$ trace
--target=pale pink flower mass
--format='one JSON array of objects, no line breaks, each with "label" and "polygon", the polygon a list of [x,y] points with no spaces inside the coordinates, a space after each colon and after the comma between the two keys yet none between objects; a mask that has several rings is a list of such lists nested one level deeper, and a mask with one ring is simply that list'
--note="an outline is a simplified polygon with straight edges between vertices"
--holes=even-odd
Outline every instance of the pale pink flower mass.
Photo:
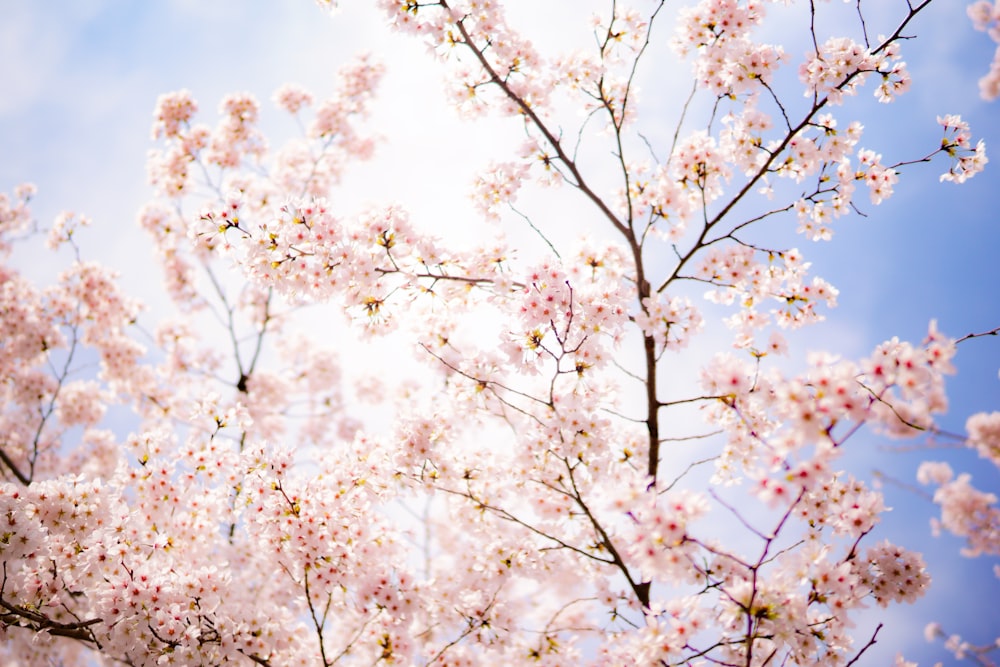
[{"label": "pale pink flower mass", "polygon": [[[0,198],[0,659],[11,665],[566,665],[853,665],[869,657],[882,626],[901,622],[885,608],[918,600],[934,584],[922,554],[885,538],[887,496],[855,459],[864,442],[955,440],[1000,467],[1000,412],[977,412],[957,435],[939,425],[958,347],[995,330],[949,339],[932,320],[921,343],[890,338],[858,356],[814,349],[809,335],[849,297],[821,276],[795,240],[833,241],[834,230],[860,212],[855,189],[866,187],[871,207],[891,199],[921,163],[945,160],[944,180],[963,183],[985,169],[986,151],[959,115],[941,115],[942,141],[893,159],[878,135],[865,135],[854,97],[866,87],[880,103],[893,103],[914,84],[902,55],[924,3],[899,3],[880,38],[865,3],[858,3],[854,35],[825,35],[826,5],[810,3],[799,31],[810,44],[804,58],[760,38],[774,8],[761,0],[701,0],[681,9],[609,3],[572,51],[560,53],[515,25],[499,0],[378,0],[390,28],[424,44],[445,73],[444,97],[461,116],[519,133],[500,155],[461,145],[478,166],[469,182],[453,184],[455,201],[470,197],[475,212],[460,224],[489,230],[489,239],[469,249],[392,197],[393,176],[384,177],[382,198],[364,204],[345,183],[381,147],[371,119],[394,59],[365,53],[342,66],[327,97],[287,83],[270,98],[298,135],[265,134],[272,110],[247,91],[223,97],[213,125],[189,90],[163,94],[156,103],[147,168],[155,196],[137,216],[154,249],[173,314],[149,313],[110,268],[88,259],[80,238],[95,226],[83,214],[65,213],[48,226],[46,242],[66,263],[49,286],[37,286],[9,259],[37,230],[27,184]],[[999,501],[948,462],[923,461],[915,476],[940,512],[931,529],[963,538],[963,557],[1000,556]],[[668,133],[638,93],[647,66],[684,73],[690,60],[690,84],[676,96],[680,120]],[[955,655],[989,665],[992,637],[977,645],[932,623],[923,634]],[[980,0],[968,9],[975,26],[997,40],[998,6]],[[656,48],[667,20],[675,20],[670,54]],[[911,666],[908,645],[888,647],[897,667]]]}]

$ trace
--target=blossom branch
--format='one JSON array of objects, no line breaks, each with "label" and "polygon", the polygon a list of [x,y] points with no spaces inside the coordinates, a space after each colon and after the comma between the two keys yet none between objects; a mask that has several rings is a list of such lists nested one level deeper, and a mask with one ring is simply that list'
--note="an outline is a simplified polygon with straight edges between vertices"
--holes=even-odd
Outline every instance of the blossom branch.
[{"label": "blossom branch", "polygon": [[104,622],[102,618],[96,618],[68,623],[57,622],[40,612],[24,606],[14,604],[5,599],[3,594],[6,590],[8,581],[7,562],[2,562],[3,578],[0,582],[0,607],[8,613],[0,613],[0,623],[4,628],[11,627],[18,627],[30,630],[37,633],[45,632],[53,636],[59,636],[77,640],[100,649],[101,645],[91,627]]},{"label": "blossom branch", "polygon": [[[493,85],[497,86],[520,110],[531,124],[539,130],[556,153],[557,157],[566,167],[575,179],[573,185],[592,201],[614,227],[627,236],[628,230],[603,200],[590,188],[574,160],[565,153],[560,140],[542,120],[531,106],[512,89],[507,81],[499,75],[486,58],[483,51],[477,47],[464,23],[465,19],[460,19],[454,23],[462,37],[462,43],[475,57]],[[441,0],[440,5],[448,12],[453,11],[447,0]]]}]

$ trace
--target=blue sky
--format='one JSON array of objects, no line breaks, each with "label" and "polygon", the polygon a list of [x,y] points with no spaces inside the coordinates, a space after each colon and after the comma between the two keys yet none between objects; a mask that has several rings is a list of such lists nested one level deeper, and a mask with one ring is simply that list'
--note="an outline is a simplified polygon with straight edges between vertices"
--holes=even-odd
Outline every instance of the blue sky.
[{"label": "blue sky", "polygon": [[[456,235],[469,234],[464,223],[474,215],[463,194],[470,168],[502,154],[503,136],[483,132],[484,126],[458,123],[438,101],[435,71],[421,64],[420,46],[391,37],[363,1],[345,0],[342,15],[329,19],[308,0],[179,0],[151,3],[122,0],[82,0],[53,8],[43,3],[0,1],[0,190],[29,179],[40,187],[33,210],[44,225],[62,208],[88,214],[96,224],[81,242],[85,254],[116,266],[131,289],[157,302],[157,272],[150,269],[152,253],[135,223],[136,210],[149,198],[144,165],[154,104],[161,92],[190,88],[210,123],[219,99],[228,91],[252,91],[262,102],[265,126],[284,131],[268,98],[282,82],[297,81],[321,95],[332,90],[337,66],[362,48],[379,54],[390,69],[374,124],[387,139],[378,162],[359,167],[344,189],[372,199],[388,195],[410,208],[417,223]],[[877,208],[859,198],[870,217],[838,220],[834,242],[820,246],[799,238],[785,243],[801,247],[814,264],[814,270],[841,289],[840,305],[828,324],[797,336],[804,348],[829,348],[859,358],[890,336],[919,341],[932,317],[946,333],[956,336],[1000,326],[1000,223],[997,202],[999,156],[984,173],[962,186],[937,182],[947,164],[918,165],[902,174],[895,198]],[[892,106],[877,106],[866,89],[856,105],[867,126],[864,144],[882,152],[887,162],[916,157],[940,140],[935,115],[960,112],[989,148],[1000,147],[1000,105],[979,100],[976,81],[987,69],[994,47],[984,34],[973,32],[962,3],[941,0],[908,30],[921,38],[904,44],[904,55],[914,76],[914,90]],[[893,613],[902,622],[883,631],[878,657],[890,655],[905,644],[908,656],[928,665],[943,655],[919,639],[924,623],[935,618],[983,642],[1000,634],[993,600],[1000,596],[1000,586],[987,559],[955,562],[958,540],[930,538],[925,526],[932,508],[913,494],[888,487],[887,534],[909,546],[925,550],[937,585],[922,603]],[[964,342],[957,359],[959,375],[948,384],[953,407],[941,425],[960,432],[969,413],[1000,409],[1000,338]],[[910,484],[923,452],[885,453],[883,440],[867,434],[857,440],[859,466],[880,467]],[[648,72],[643,101],[655,112],[675,113],[678,94],[670,85],[687,72],[674,66]],[[542,20],[529,24],[541,38],[568,39],[566,25],[585,27],[585,14],[559,15],[574,2],[538,2],[547,18],[560,18],[561,31]],[[969,452],[930,452],[953,461],[955,467],[971,471],[979,488],[1000,490],[1000,474]],[[14,260],[35,276],[50,275],[57,265],[37,244],[21,246]],[[873,11],[893,14],[905,3],[882,0]],[[795,60],[805,49],[788,49]]]}]

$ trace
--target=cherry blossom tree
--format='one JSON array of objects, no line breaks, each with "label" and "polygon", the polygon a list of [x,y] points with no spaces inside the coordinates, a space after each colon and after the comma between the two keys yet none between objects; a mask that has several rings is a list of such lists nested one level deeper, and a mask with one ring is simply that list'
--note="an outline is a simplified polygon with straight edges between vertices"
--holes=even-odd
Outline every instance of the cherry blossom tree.
[{"label": "cherry blossom tree", "polygon": [[[955,354],[1000,329],[951,338],[932,321],[920,341],[890,339],[856,360],[792,346],[794,332],[822,321],[837,304],[838,288],[810,271],[808,245],[832,240],[838,225],[888,200],[910,170],[938,169],[947,188],[976,176],[987,163],[984,145],[953,109],[941,109],[939,141],[890,156],[853,110],[862,95],[890,104],[912,86],[904,58],[930,0],[885,3],[874,15],[862,4],[705,0],[677,9],[660,0],[605,4],[592,21],[589,50],[558,53],[531,42],[496,0],[378,0],[393,29],[424,44],[448,73],[446,96],[464,117],[503,119],[524,139],[504,156],[483,156],[470,193],[493,235],[475,247],[461,247],[391,199],[363,205],[340,187],[346,173],[378,151],[378,128],[367,123],[386,65],[369,54],[341,68],[337,90],[326,97],[286,84],[272,98],[302,134],[274,148],[260,128],[261,104],[247,92],[222,99],[216,120],[187,90],[163,94],[155,109],[148,177],[158,193],[139,215],[158,256],[174,317],[150,315],[110,270],[84,256],[87,217],[67,212],[46,228],[46,242],[75,257],[52,285],[36,286],[9,259],[41,227],[31,214],[29,184],[0,197],[0,377],[4,394],[0,446],[0,653],[9,665],[680,665],[864,665],[883,625],[859,623],[863,610],[913,602],[932,584],[918,546],[893,544],[879,530],[886,503],[866,471],[845,469],[844,455],[865,431],[886,439],[958,443],[1000,468],[1000,412],[970,414],[964,435],[939,428]],[[1000,557],[998,498],[943,461],[926,461],[917,475],[941,510],[933,527],[966,539],[965,557]],[[652,64],[691,73],[668,130],[641,105],[639,79]],[[943,620],[925,631],[959,657],[990,665],[998,637],[962,637]],[[345,337],[391,356],[392,370],[348,380],[347,367],[380,368],[384,359],[352,358]],[[1000,6],[980,1],[969,8],[970,25],[995,35]],[[808,51],[797,55],[769,25],[777,17],[794,24]],[[519,199],[573,201],[576,208],[519,205]],[[131,415],[128,429],[113,429],[112,412]],[[995,62],[981,94],[996,97]]]}]

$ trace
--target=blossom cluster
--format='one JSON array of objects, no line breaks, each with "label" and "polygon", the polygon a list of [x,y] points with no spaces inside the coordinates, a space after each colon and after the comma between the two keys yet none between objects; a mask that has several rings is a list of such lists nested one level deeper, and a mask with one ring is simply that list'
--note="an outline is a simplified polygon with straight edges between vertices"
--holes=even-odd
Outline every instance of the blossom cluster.
[{"label": "blossom cluster", "polygon": [[737,95],[756,88],[760,83],[769,84],[776,70],[786,56],[781,46],[755,43],[749,36],[752,29],[761,23],[765,15],[764,5],[759,2],[740,3],[736,0],[703,0],[696,5],[681,10],[672,46],[682,56],[693,50],[697,50],[694,71],[699,86],[718,95]]},{"label": "blossom cluster", "polygon": [[720,479],[728,479],[737,471],[760,480],[757,487],[764,500],[771,502],[777,494],[786,501],[796,499],[801,491],[809,491],[818,477],[831,474],[829,466],[858,423],[870,423],[890,435],[904,436],[933,427],[932,414],[945,411],[944,375],[953,372],[950,360],[955,351],[954,344],[940,335],[932,324],[927,342],[921,348],[895,340],[884,342],[869,358],[858,364],[817,354],[811,360],[811,368],[804,376],[787,378],[776,372],[761,373],[732,355],[719,355],[702,372],[702,385],[708,395],[722,400],[707,411],[712,422],[723,424],[731,436],[725,452],[716,463]]},{"label": "blossom cluster", "polygon": [[[978,0],[967,7],[967,12],[977,30],[987,32],[994,41],[1000,43],[1000,3],[995,2],[991,3],[987,0]],[[988,73],[980,79],[979,83],[981,95],[984,99],[992,100],[1000,96],[1000,46],[998,46]]]},{"label": "blossom cluster", "polygon": [[[996,494],[980,491],[971,485],[972,476],[965,472],[956,476],[949,463],[928,461],[923,463],[918,471],[918,480],[925,485],[933,484],[937,486],[933,498],[934,502],[941,506],[941,518],[932,520],[932,528],[937,535],[942,528],[955,535],[967,539],[967,545],[962,554],[973,557],[985,554],[994,555],[1000,554],[1000,511]],[[968,446],[977,450],[980,456],[1000,468],[1000,412],[974,414],[967,420],[966,427],[969,436],[966,442]]]},{"label": "blossom cluster", "polygon": [[[805,261],[796,248],[778,254],[761,252],[740,244],[708,250],[695,276],[717,288],[708,293],[708,298],[718,303],[729,304],[738,303],[742,307],[726,321],[737,333],[736,346],[749,348],[754,346],[754,333],[775,322],[782,328],[796,328],[820,321],[823,316],[817,309],[820,304],[835,307],[838,290],[820,277],[807,279],[810,263]],[[768,312],[761,312],[760,305],[772,301],[779,305]],[[766,261],[758,261],[757,254],[766,254]]]},{"label": "blossom cluster", "polygon": [[658,347],[663,350],[670,349],[674,350],[681,349],[689,343],[691,337],[702,328],[704,321],[701,315],[689,299],[681,297],[673,297],[668,300],[662,294],[655,301],[648,297],[643,302],[644,309],[635,316],[636,323],[646,335],[653,337]]},{"label": "blossom cluster", "polygon": [[32,219],[28,203],[35,193],[35,187],[31,184],[19,184],[14,191],[13,198],[6,192],[0,194],[0,253],[6,255],[11,251],[10,239],[20,233],[24,232],[30,227]]},{"label": "blossom cluster", "polygon": [[841,105],[845,96],[856,95],[870,74],[877,73],[882,79],[874,94],[880,102],[889,102],[909,89],[910,79],[905,62],[900,60],[899,45],[895,42],[885,43],[879,51],[873,51],[847,37],[830,37],[799,70],[800,79],[806,87],[805,96],[827,99],[830,104]]},{"label": "blossom cluster", "polygon": [[608,362],[607,343],[616,340],[621,334],[627,313],[621,304],[621,274],[615,271],[621,256],[612,248],[604,252],[583,252],[584,261],[568,271],[554,262],[546,262],[532,268],[524,281],[523,293],[517,298],[519,314],[514,347],[508,348],[514,362],[523,362],[529,371],[536,362],[549,358],[559,361],[568,354],[574,372],[581,376],[592,367]]},{"label": "blossom cluster", "polygon": [[945,135],[942,139],[942,150],[955,160],[947,173],[941,176],[939,180],[961,183],[982,171],[988,161],[985,152],[984,142],[980,139],[973,150],[970,142],[971,136],[968,124],[959,117],[953,114],[938,118],[938,123],[943,126]]},{"label": "blossom cluster", "polygon": [[925,484],[935,483],[939,487],[934,494],[934,502],[941,506],[941,519],[932,523],[936,535],[942,528],[955,535],[967,538],[969,544],[963,551],[964,555],[973,556],[984,554],[997,555],[1000,551],[1000,509],[996,506],[998,498],[995,494],[980,491],[971,486],[971,475],[964,473],[955,477],[949,464],[941,462],[924,462],[918,473],[918,479]]},{"label": "blossom cluster", "polygon": [[[861,427],[895,438],[936,432],[957,345],[932,325],[921,345],[892,338],[856,362],[818,351],[798,367],[781,332],[819,323],[840,295],[796,248],[759,241],[763,221],[787,217],[810,241],[832,238],[832,219],[853,213],[860,183],[877,205],[893,194],[903,170],[941,154],[952,162],[944,179],[960,183],[982,171],[986,151],[959,116],[943,116],[944,139],[924,157],[894,163],[861,144],[862,124],[830,113],[874,78],[878,100],[890,103],[911,84],[898,42],[917,10],[910,6],[894,35],[871,47],[846,37],[817,40],[798,70],[807,101],[795,106],[783,90],[786,49],[754,39],[767,14],[759,0],[702,0],[677,12],[674,52],[693,61],[694,100],[713,110],[705,125],[680,124],[665,146],[639,129],[638,78],[659,13],[620,5],[591,22],[596,43],[587,54],[548,54],[510,24],[500,0],[379,0],[393,28],[421,39],[449,66],[449,93],[458,111],[513,119],[528,139],[508,156],[484,160],[471,197],[495,238],[472,250],[437,237],[398,204],[376,203],[355,210],[338,185],[353,162],[372,157],[376,141],[362,129],[385,68],[366,55],[340,69],[336,93],[322,100],[295,84],[279,88],[272,101],[300,125],[302,136],[272,150],[260,128],[264,111],[250,92],[225,97],[214,128],[199,121],[199,105],[187,90],[163,95],[154,110],[149,175],[159,198],[140,212],[180,316],[151,329],[152,355],[136,339],[143,313],[108,269],[78,257],[47,289],[0,265],[0,524],[0,658],[26,665],[118,662],[132,665],[535,664],[855,664],[868,649],[855,625],[864,607],[913,602],[931,583],[921,555],[877,536],[887,502],[880,490],[841,466]],[[999,554],[997,495],[973,488],[970,476],[930,461],[918,473],[942,509],[934,526],[966,538],[968,555]],[[555,182],[590,208],[577,219],[610,235],[565,244],[561,209],[525,212],[539,247],[513,248],[503,234],[509,207]],[[0,257],[33,225],[24,187],[0,199]],[[970,417],[967,444],[989,461],[1000,462],[1000,412]],[[75,245],[87,218],[67,212],[50,229],[50,246]],[[688,365],[715,337],[701,332],[722,325],[731,350]],[[127,437],[107,429],[112,408],[125,406],[134,418]],[[355,348],[338,327],[381,335]],[[992,27],[993,10],[977,2],[973,19]],[[375,377],[395,354],[411,362]],[[972,651],[962,639],[947,639],[956,653]],[[705,417],[705,428],[683,417],[688,409]],[[697,481],[705,463],[716,466],[711,480]],[[591,156],[611,155],[610,169]]]}]

